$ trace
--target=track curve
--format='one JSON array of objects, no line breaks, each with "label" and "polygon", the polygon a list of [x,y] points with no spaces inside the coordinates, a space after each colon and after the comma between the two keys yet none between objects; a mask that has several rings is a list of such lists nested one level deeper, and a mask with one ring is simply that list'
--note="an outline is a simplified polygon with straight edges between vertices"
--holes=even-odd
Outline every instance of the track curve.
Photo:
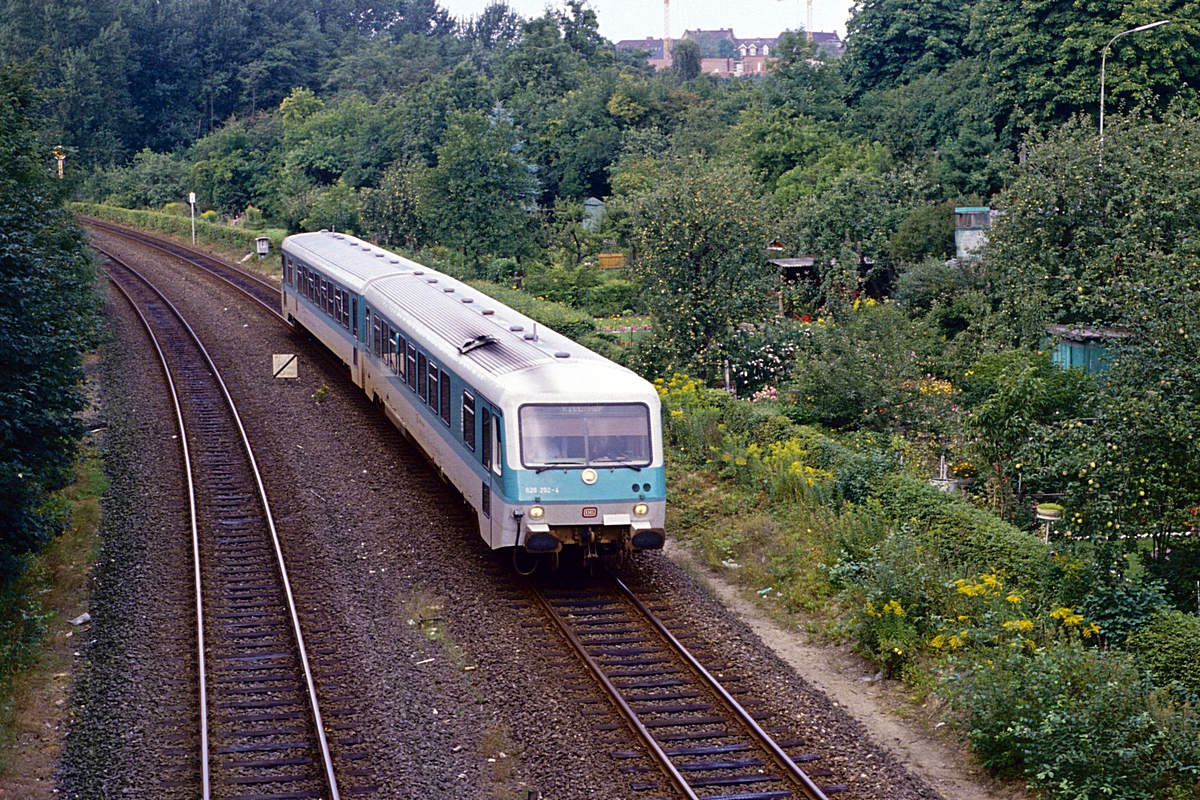
[{"label": "track curve", "polygon": [[143,231],[129,228],[95,218],[83,217],[81,222],[88,227],[133,241],[180,259],[216,276],[261,305],[276,318],[290,326],[290,322],[281,315],[280,290],[276,285],[260,276],[232,265],[193,248],[158,237]]},{"label": "track curve", "polygon": [[139,314],[157,349],[174,397],[189,487],[195,572],[200,713],[199,781],[202,797],[295,798],[340,797],[312,674],[280,544],[258,466],[236,408],[212,360],[183,317],[146,278],[112,254],[104,253],[110,263],[105,271]]}]

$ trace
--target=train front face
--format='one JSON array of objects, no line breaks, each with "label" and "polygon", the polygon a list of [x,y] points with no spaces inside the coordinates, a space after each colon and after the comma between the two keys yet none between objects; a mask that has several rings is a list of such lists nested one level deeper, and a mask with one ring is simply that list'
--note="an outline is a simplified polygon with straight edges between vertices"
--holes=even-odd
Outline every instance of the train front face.
[{"label": "train front face", "polygon": [[519,502],[515,510],[521,526],[520,543],[530,552],[558,552],[565,546],[579,546],[587,557],[663,547],[666,490],[659,405],[657,395],[627,401],[524,403],[517,410],[520,468],[517,483]]}]

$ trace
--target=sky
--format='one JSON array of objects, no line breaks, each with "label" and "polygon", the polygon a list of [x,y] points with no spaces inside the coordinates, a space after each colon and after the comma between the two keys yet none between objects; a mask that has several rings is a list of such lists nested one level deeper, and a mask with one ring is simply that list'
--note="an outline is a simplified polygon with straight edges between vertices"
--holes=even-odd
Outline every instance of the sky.
[{"label": "sky", "polygon": [[[676,39],[684,30],[732,28],[735,36],[740,38],[773,37],[788,29],[804,27],[807,11],[805,0],[670,0],[671,33]],[[589,4],[597,13],[600,33],[609,40],[659,38],[664,34],[664,4],[659,0],[590,0]],[[844,39],[851,0],[813,0],[813,28],[817,31],[837,31]],[[439,5],[460,19],[478,15],[494,0],[439,0]],[[562,0],[507,0],[507,4],[525,18],[541,16],[547,7],[563,8]]]}]

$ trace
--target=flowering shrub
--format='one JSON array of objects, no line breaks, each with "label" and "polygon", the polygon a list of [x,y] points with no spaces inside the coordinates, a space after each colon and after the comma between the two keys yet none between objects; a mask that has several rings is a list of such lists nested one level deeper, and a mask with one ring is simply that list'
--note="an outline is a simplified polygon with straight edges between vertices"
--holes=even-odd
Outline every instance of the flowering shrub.
[{"label": "flowering shrub", "polygon": [[763,388],[755,392],[751,398],[751,402],[778,402],[780,398],[778,391],[774,386],[764,386]]},{"label": "flowering shrub", "polygon": [[1195,798],[1196,765],[1200,763],[1200,714],[1182,697],[1153,688],[1126,653],[1089,648],[1074,640],[1052,642],[1040,648],[997,648],[985,658],[957,658],[945,684],[975,753],[986,768],[1024,777],[1032,787],[1057,800],[1104,797],[1128,800]]}]

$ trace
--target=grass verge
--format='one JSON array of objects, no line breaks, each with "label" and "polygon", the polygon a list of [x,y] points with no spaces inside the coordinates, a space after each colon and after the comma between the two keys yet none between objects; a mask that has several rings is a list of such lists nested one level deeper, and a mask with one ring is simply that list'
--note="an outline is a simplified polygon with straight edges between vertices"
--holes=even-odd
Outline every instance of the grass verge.
[{"label": "grass verge", "polygon": [[7,641],[0,669],[0,782],[18,797],[52,797],[52,772],[57,755],[67,708],[66,698],[74,661],[74,631],[68,621],[87,610],[89,571],[97,556],[101,498],[107,486],[98,449],[88,443],[78,466],[76,481],[61,494],[71,510],[71,526],[58,536],[47,549],[31,559],[27,570],[6,592],[0,607],[0,629],[21,631],[18,639]]}]

